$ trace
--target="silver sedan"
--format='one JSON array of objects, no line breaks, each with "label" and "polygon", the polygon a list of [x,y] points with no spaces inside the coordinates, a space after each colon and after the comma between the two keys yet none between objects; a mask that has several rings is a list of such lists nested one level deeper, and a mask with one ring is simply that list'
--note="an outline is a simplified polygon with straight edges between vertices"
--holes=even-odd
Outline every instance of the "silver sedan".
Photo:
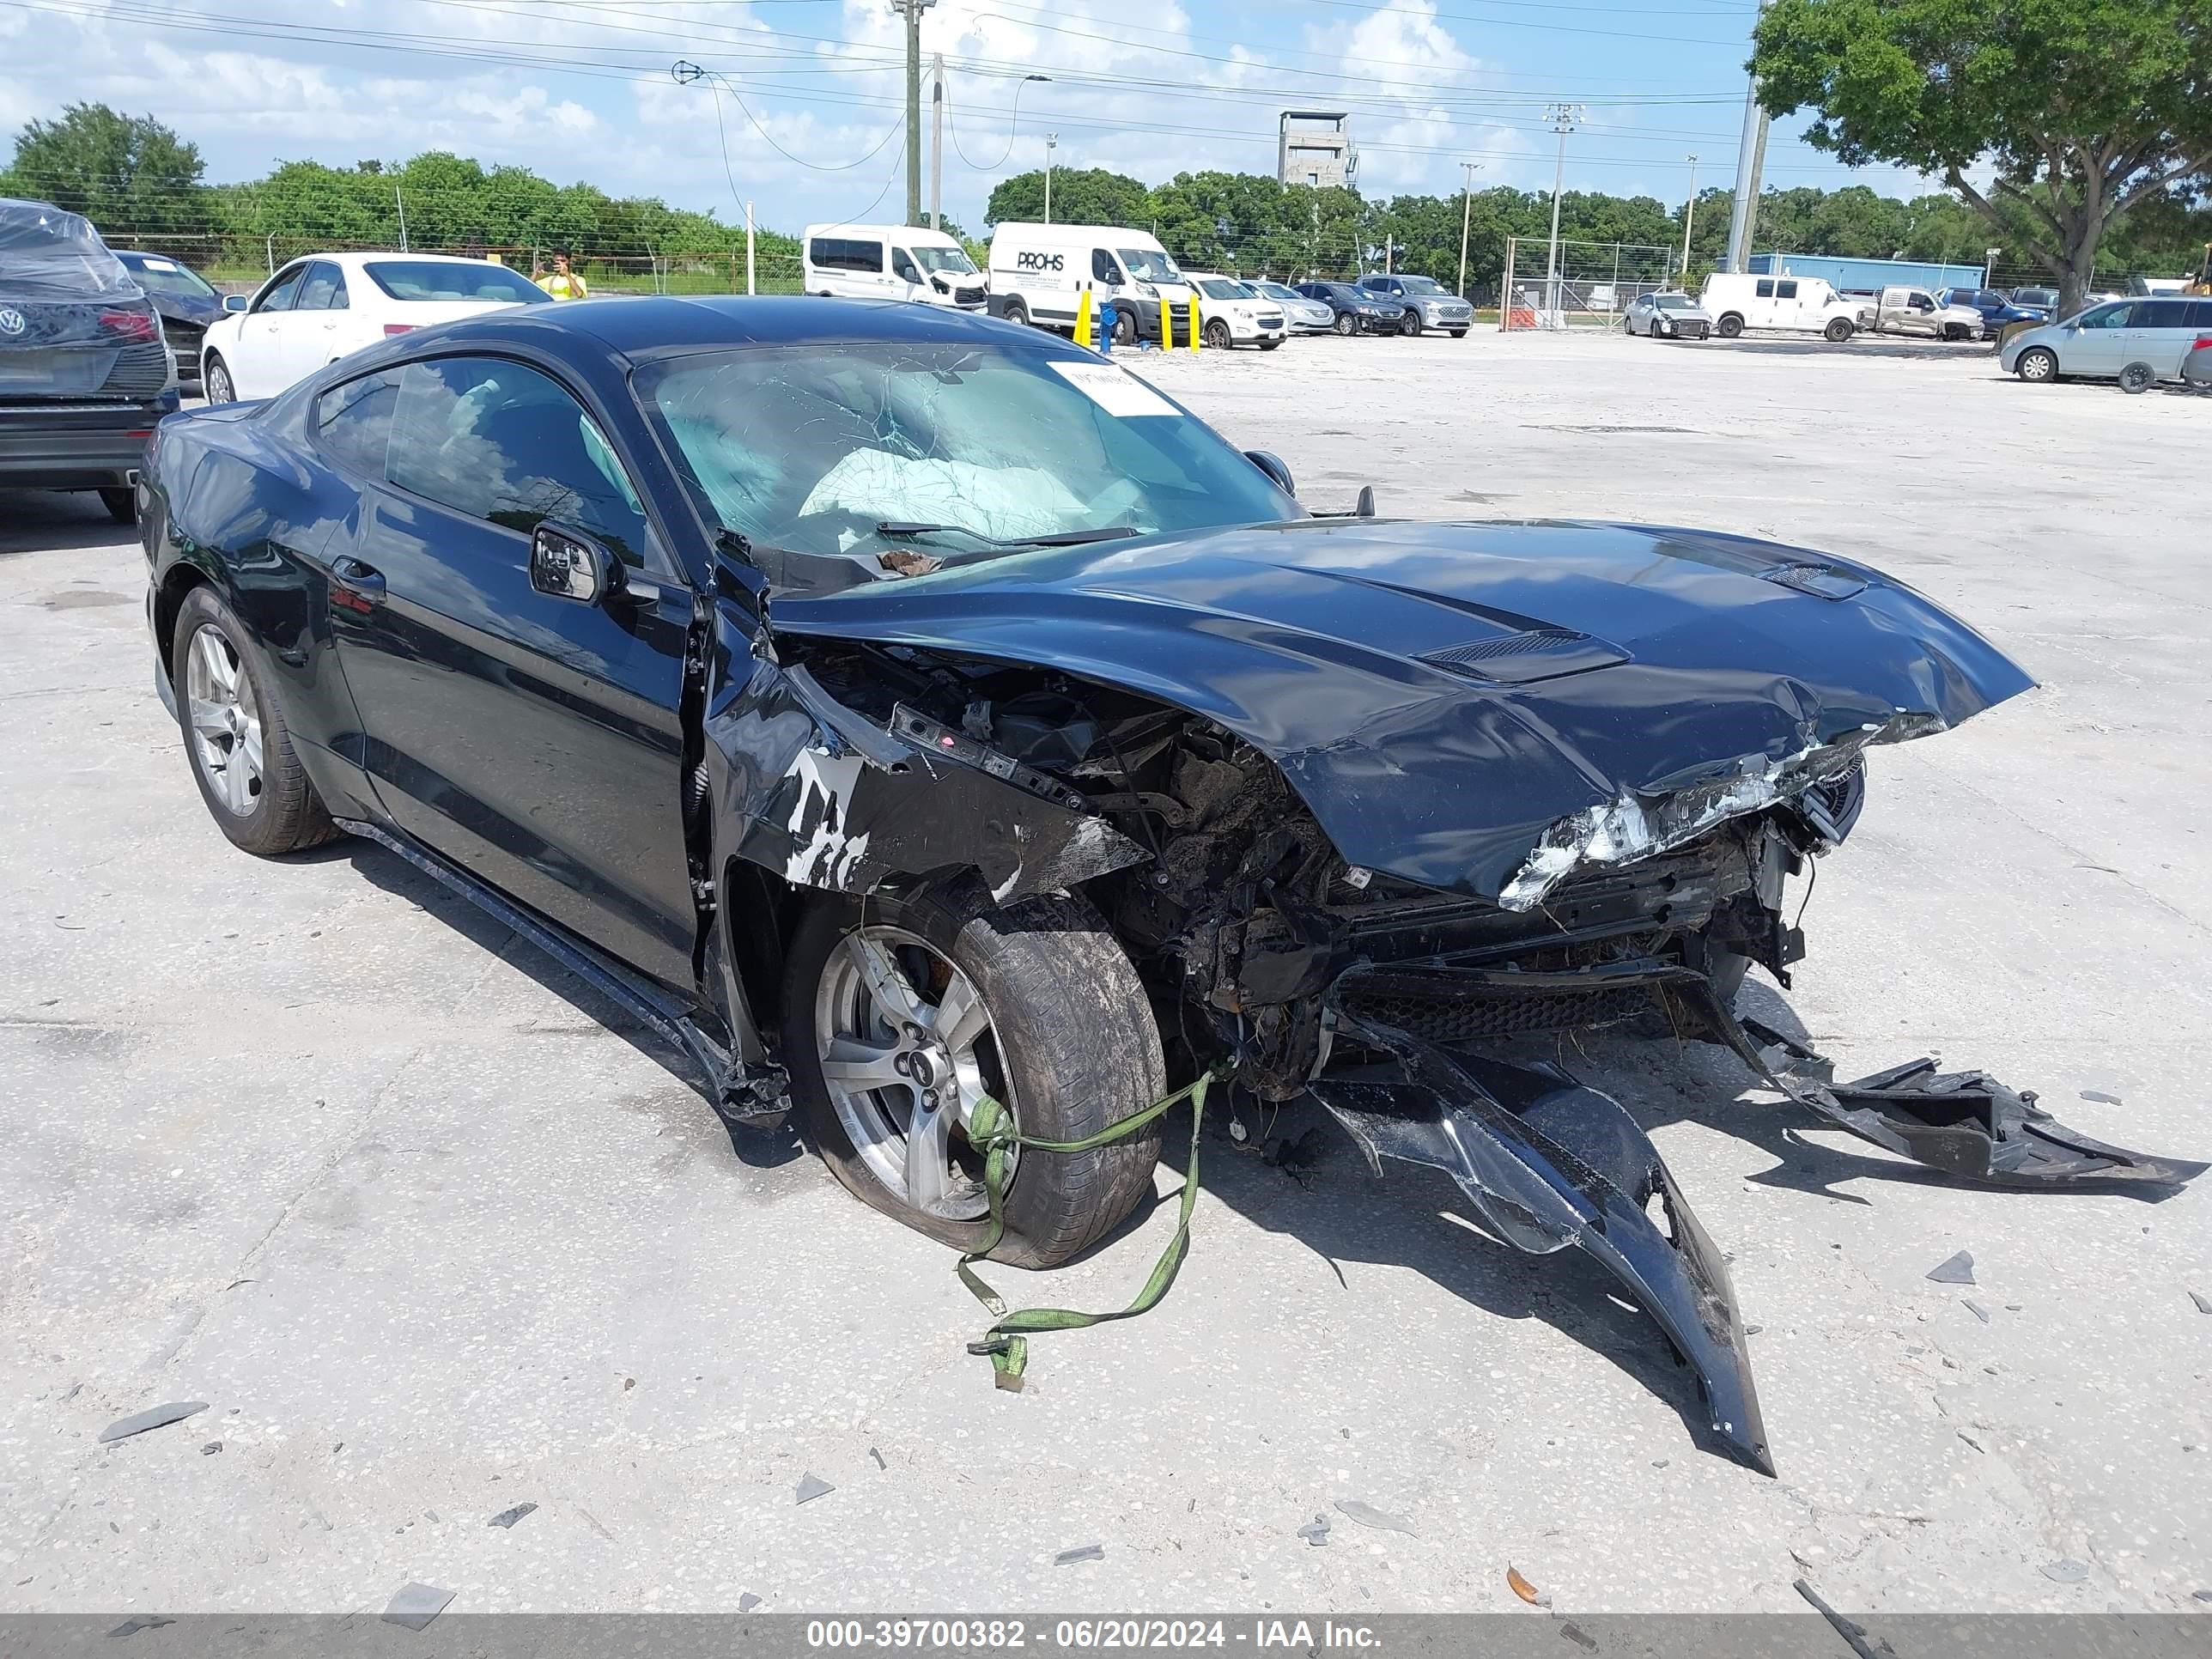
[{"label": "silver sedan", "polygon": [[1284,312],[1291,334],[1315,334],[1330,332],[1334,326],[1335,313],[1328,305],[1307,298],[1286,284],[1266,279],[1252,279],[1247,284],[1259,295],[1279,303]]},{"label": "silver sedan", "polygon": [[1691,296],[1684,293],[1663,292],[1641,295],[1624,312],[1623,327],[1626,333],[1664,339],[1708,338],[1713,331],[1714,319]]}]

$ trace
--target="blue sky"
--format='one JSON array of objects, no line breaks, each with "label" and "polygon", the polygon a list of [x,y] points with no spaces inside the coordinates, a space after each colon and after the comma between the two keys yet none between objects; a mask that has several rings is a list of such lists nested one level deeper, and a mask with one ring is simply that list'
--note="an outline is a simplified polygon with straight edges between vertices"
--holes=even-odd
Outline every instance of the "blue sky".
[{"label": "blue sky", "polygon": [[[201,145],[217,181],[258,175],[279,159],[395,159],[436,147],[735,217],[750,198],[761,223],[789,228],[812,219],[898,217],[902,206],[900,27],[886,0],[0,0],[0,132],[79,99],[155,113]],[[1464,160],[1480,163],[1476,183],[1549,188],[1554,141],[1543,112],[1556,99],[1586,106],[1586,120],[1568,142],[1568,185],[1683,199],[1694,152],[1700,186],[1733,179],[1753,0],[1662,0],[1650,8],[1544,0],[940,0],[924,17],[924,51],[945,53],[952,131],[945,150],[945,210],[974,229],[995,179],[1042,163],[1047,131],[1058,133],[1057,165],[1109,167],[1152,181],[1203,167],[1271,171],[1277,110],[1294,104],[1350,109],[1369,196],[1457,190]],[[1901,170],[1846,171],[1799,142],[1796,121],[1776,124],[1766,169],[1769,185],[1868,183],[1887,192],[1914,194],[1921,182]],[[667,70],[679,57],[720,71],[734,92],[678,85]]]}]

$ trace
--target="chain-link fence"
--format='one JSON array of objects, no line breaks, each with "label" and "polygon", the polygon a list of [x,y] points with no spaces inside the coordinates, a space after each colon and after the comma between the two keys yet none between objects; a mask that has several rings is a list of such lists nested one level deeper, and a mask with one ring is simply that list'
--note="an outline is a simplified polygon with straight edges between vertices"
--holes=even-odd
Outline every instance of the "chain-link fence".
[{"label": "chain-link fence", "polygon": [[1667,288],[1680,265],[1675,250],[1651,246],[1508,237],[1504,258],[1500,329],[1515,330],[1616,325],[1626,307],[1641,295]]}]

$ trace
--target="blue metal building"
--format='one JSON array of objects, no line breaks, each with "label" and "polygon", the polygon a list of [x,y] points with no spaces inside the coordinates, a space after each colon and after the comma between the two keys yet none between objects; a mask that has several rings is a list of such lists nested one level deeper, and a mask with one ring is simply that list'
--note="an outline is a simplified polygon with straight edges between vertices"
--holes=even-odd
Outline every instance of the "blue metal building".
[{"label": "blue metal building", "polygon": [[1793,253],[1766,252],[1752,254],[1746,262],[1748,271],[1762,274],[1803,276],[1825,279],[1836,289],[1844,292],[1872,292],[1893,285],[1920,286],[1933,289],[1953,287],[1979,288],[1986,285],[1986,268],[1981,265]]}]

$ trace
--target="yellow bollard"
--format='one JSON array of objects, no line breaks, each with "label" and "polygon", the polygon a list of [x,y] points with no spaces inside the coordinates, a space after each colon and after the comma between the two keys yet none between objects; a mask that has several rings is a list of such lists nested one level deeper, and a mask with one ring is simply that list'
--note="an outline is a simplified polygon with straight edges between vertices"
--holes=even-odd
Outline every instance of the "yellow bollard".
[{"label": "yellow bollard", "polygon": [[1087,289],[1081,293],[1074,330],[1074,343],[1087,348],[1093,346],[1093,331],[1091,302],[1091,291]]},{"label": "yellow bollard", "polygon": [[1174,346],[1172,307],[1169,301],[1162,299],[1159,303],[1158,311],[1161,327],[1161,344],[1164,351],[1171,351]]},{"label": "yellow bollard", "polygon": [[1197,293],[1194,290],[1190,300],[1188,321],[1189,325],[1188,350],[1195,352],[1200,349],[1200,334],[1201,331],[1200,303]]}]

